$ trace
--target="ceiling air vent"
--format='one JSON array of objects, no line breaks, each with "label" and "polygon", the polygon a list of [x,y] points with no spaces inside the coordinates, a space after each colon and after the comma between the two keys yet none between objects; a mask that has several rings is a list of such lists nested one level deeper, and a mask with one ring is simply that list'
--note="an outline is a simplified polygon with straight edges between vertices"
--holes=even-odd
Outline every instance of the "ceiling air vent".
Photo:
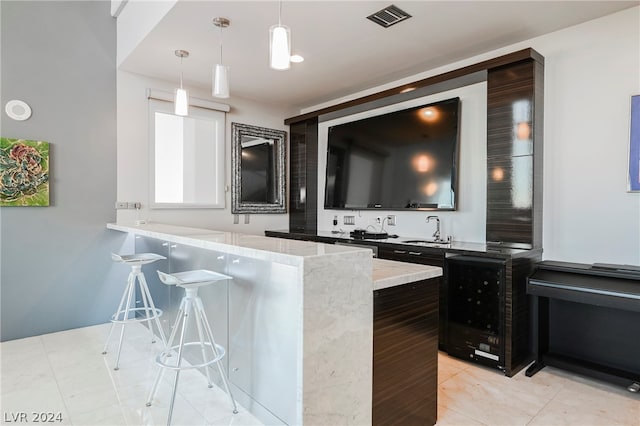
[{"label": "ceiling air vent", "polygon": [[367,17],[367,18],[385,28],[387,28],[397,23],[407,19],[412,16],[400,9],[394,5],[391,5],[387,7]]}]

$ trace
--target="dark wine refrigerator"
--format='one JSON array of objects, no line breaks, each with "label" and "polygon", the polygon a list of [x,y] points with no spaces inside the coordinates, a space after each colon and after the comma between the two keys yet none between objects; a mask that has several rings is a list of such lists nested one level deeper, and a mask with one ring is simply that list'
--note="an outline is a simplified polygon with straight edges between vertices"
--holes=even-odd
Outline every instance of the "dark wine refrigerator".
[{"label": "dark wine refrigerator", "polygon": [[463,255],[447,257],[445,264],[445,273],[447,282],[448,308],[448,317],[446,335],[446,348],[449,355],[479,363],[494,368],[504,370],[505,362],[504,332],[505,328],[505,279],[506,269],[504,260]]}]

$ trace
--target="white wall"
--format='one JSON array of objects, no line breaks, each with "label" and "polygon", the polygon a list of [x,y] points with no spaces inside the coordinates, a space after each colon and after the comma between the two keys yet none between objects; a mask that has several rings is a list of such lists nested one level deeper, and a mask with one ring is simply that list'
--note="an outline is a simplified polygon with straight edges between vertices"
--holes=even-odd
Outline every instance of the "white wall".
[{"label": "white wall", "polygon": [[590,263],[598,262],[640,265],[640,193],[626,193],[627,182],[630,112],[630,96],[640,93],[640,6],[604,18],[536,39],[532,45],[545,56],[545,109],[543,246],[545,250],[544,258]]},{"label": "white wall", "polygon": [[[626,193],[626,175],[628,163],[630,96],[640,93],[640,6],[608,16],[432,70],[323,104],[305,108],[302,113],[451,70],[532,46],[545,57],[544,154],[543,258],[584,263],[596,262],[640,265],[640,193]],[[398,234],[413,229],[412,235],[427,237],[430,231],[423,222],[425,212],[408,212],[398,216]],[[457,216],[465,211],[441,214],[446,232],[454,234],[454,238],[476,240],[475,232],[459,230],[457,224],[448,230],[447,225],[457,223]],[[473,166],[462,164],[461,175],[466,170],[474,174],[472,180],[485,180],[485,158],[473,157]],[[486,198],[486,187],[476,186],[471,195],[461,192],[460,206],[475,204],[476,198],[469,201],[466,197]],[[331,229],[332,214],[319,211],[319,229]],[[324,161],[325,151],[320,151],[319,161]],[[467,157],[463,146],[462,157]],[[365,215],[364,226],[369,224]]]},{"label": "white wall", "polygon": [[[134,210],[118,210],[117,218],[118,222],[132,222],[138,219],[166,223],[254,234],[263,234],[265,229],[288,229],[288,214],[249,214],[249,224],[245,224],[245,215],[240,215],[238,224],[233,224],[234,217],[231,213],[230,191],[225,192],[225,209],[149,209],[150,193],[149,170],[148,103],[145,92],[147,88],[158,89],[173,92],[175,83],[155,79],[123,71],[117,72],[118,120],[117,153],[117,201],[137,201],[142,203],[142,208],[139,213]],[[285,118],[297,113],[278,106],[259,104],[248,100],[232,97],[226,101],[232,107],[226,118],[225,174],[227,187],[231,186],[231,123],[236,122],[287,131],[288,141],[288,129],[283,123]],[[199,91],[189,88],[191,97],[213,100],[209,92]]]},{"label": "white wall", "polygon": [[178,0],[163,0],[159,1],[141,0],[129,0],[123,5],[121,0],[112,0],[111,5],[111,12],[113,14],[120,10],[117,21],[117,62],[118,66],[123,63],[136,47],[176,4]]},{"label": "white wall", "polygon": [[[388,226],[384,222],[386,233],[410,237],[431,237],[435,229],[435,222],[425,223],[427,215],[437,215],[441,220],[441,232],[443,237],[451,236],[456,240],[472,242],[485,242],[486,204],[486,118],[486,81],[472,85],[344,117],[319,123],[318,196],[318,229],[327,231],[333,229],[332,223],[334,216],[338,216],[339,229],[350,231],[356,228],[372,227],[378,232],[382,227],[376,223],[376,218],[390,214],[396,215],[397,226]],[[435,102],[460,96],[461,104],[458,198],[457,211],[430,212],[371,210],[360,210],[356,211],[324,209],[325,178],[327,143],[327,130],[331,126],[380,114]],[[344,215],[355,216],[355,225],[344,225]]]}]

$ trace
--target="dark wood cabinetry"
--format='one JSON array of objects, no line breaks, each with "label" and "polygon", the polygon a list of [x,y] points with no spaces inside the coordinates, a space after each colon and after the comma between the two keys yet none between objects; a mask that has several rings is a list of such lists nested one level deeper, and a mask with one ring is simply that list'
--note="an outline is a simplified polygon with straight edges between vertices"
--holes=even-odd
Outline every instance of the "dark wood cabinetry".
[{"label": "dark wood cabinetry", "polygon": [[389,245],[380,244],[378,247],[378,258],[415,263],[443,267],[444,263],[444,255],[442,249],[407,246]]},{"label": "dark wood cabinetry", "polygon": [[[341,243],[364,244],[377,247],[378,258],[443,267],[444,276],[433,279],[438,282],[439,294],[439,349],[448,353],[448,328],[449,310],[453,302],[448,299],[450,280],[458,280],[449,277],[448,264],[458,257],[473,258],[473,267],[463,273],[481,275],[486,272],[496,271],[496,265],[499,265],[501,285],[499,298],[500,332],[500,362],[493,365],[503,371],[509,377],[514,375],[532,361],[530,309],[530,303],[526,291],[526,280],[541,259],[542,249],[521,249],[497,248],[481,245],[473,251],[464,243],[452,243],[450,247],[445,248],[423,247],[405,244],[370,240],[364,241],[306,233],[293,233],[285,231],[265,231],[266,236],[330,243]],[[471,358],[459,354],[455,355],[467,359]],[[463,270],[468,266],[461,262]]]},{"label": "dark wood cabinetry", "polygon": [[317,179],[318,171],[317,167],[318,159],[318,118],[316,117],[290,124],[290,157],[289,171],[290,175],[289,188],[289,227],[291,231],[300,231],[315,232],[317,228]]},{"label": "dark wood cabinetry", "polygon": [[377,425],[401,424],[410,425],[432,425],[436,423],[437,407],[437,366],[438,284],[435,279],[431,279],[374,291],[373,356],[373,397],[372,424]]},{"label": "dark wood cabinetry", "polygon": [[[444,251],[440,249],[417,247],[400,247],[397,245],[386,245],[382,244],[378,246],[378,257],[384,259],[435,266],[444,268]],[[446,334],[447,312],[448,307],[447,298],[447,292],[444,279],[438,276],[437,280],[439,289],[439,350],[446,350]]]},{"label": "dark wood cabinetry", "polygon": [[[541,250],[520,250],[517,256],[493,256],[488,252],[482,256],[472,253],[455,254],[450,253],[445,262],[445,273],[444,277],[448,306],[446,332],[446,351],[455,356],[469,360],[473,360],[502,370],[506,376],[511,377],[532,361],[531,337],[530,302],[526,293],[526,279],[534,269],[536,262],[541,261]],[[469,291],[477,291],[479,286],[483,285],[485,280],[494,285],[493,307],[478,307],[466,321],[482,317],[486,319],[488,315],[496,315],[491,324],[500,328],[496,333],[469,332],[461,324],[459,312],[452,307],[460,308],[460,295],[469,294]],[[494,344],[499,358],[493,362],[491,358],[477,354],[475,350],[486,352],[486,344]],[[453,286],[463,286],[457,295]],[[482,343],[481,336],[486,338]],[[498,338],[493,340],[492,334]],[[459,336],[453,338],[454,333]]]},{"label": "dark wood cabinetry", "polygon": [[528,248],[541,247],[542,231],[542,120],[543,94],[543,66],[540,59],[534,58],[487,70],[487,193],[486,242],[515,247]]},{"label": "dark wood cabinetry", "polygon": [[[450,89],[486,79],[487,83],[487,159],[486,250],[481,256],[504,260],[502,275],[504,285],[502,313],[503,317],[503,368],[506,375],[511,376],[521,369],[531,358],[529,304],[526,293],[526,277],[532,270],[533,264],[541,259],[542,233],[542,157],[544,74],[544,58],[532,48],[519,51],[329,107],[285,120],[285,124],[290,125],[292,139],[290,202],[290,232],[307,232],[315,234],[317,227],[317,142],[318,120],[346,115],[365,108],[375,102],[399,101],[408,87],[414,89],[444,85]],[[439,266],[443,267],[445,252],[463,255],[465,250],[429,249],[376,242],[379,258]],[[440,348],[446,350],[447,289],[445,279],[440,280]],[[306,205],[295,204],[302,198],[299,194],[306,194]],[[510,254],[509,249],[525,249],[516,255]]]},{"label": "dark wood cabinetry", "polygon": [[[452,331],[450,326],[451,306],[457,302],[450,300],[450,287],[459,277],[450,277],[448,266],[449,260],[456,262],[456,256],[463,258],[471,256],[473,260],[470,264],[461,263],[460,267],[465,269],[464,274],[478,277],[484,274],[494,274],[500,277],[500,289],[494,311],[499,317],[496,321],[500,322],[499,339],[500,362],[492,365],[503,371],[507,376],[511,377],[527,365],[533,359],[530,341],[530,303],[526,294],[526,279],[533,269],[536,262],[541,259],[541,250],[520,250],[517,256],[506,255],[492,256],[490,252],[476,253],[446,249],[428,248],[380,243],[378,247],[378,258],[443,267],[444,275],[438,278],[439,296],[439,349],[450,353],[450,336]],[[473,359],[452,348],[451,354],[469,360]],[[493,252],[500,253],[499,249]]]},{"label": "dark wood cabinetry", "polygon": [[509,247],[524,248],[540,248],[542,239],[542,138],[543,134],[544,58],[532,48],[519,51],[424,79],[405,85],[298,116],[286,119],[285,124],[290,126],[291,142],[290,169],[290,231],[317,231],[317,163],[318,155],[317,144],[318,122],[322,117],[335,117],[352,113],[355,108],[361,108],[381,99],[399,99],[408,88],[414,89],[446,83],[448,89],[470,84],[468,78],[486,74],[487,88],[487,172],[486,241]]}]

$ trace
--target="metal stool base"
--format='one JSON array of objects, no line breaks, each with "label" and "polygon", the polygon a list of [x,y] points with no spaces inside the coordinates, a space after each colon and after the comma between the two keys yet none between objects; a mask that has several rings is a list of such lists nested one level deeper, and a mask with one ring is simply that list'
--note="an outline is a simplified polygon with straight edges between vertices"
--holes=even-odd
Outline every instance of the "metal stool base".
[{"label": "metal stool base", "polygon": [[[130,260],[122,260],[126,257],[121,257],[117,255],[112,255],[114,260],[123,262],[131,265],[132,269],[128,276],[127,285],[124,291],[115,314],[111,318],[111,326],[102,354],[107,355],[108,345],[114,330],[115,324],[121,324],[121,329],[114,370],[119,370],[119,364],[123,340],[124,340],[125,326],[129,323],[134,323],[149,322],[149,328],[152,343],[156,342],[152,324],[155,324],[163,344],[166,345],[166,338],[160,322],[159,318],[163,313],[162,309],[156,308],[147,285],[145,277],[141,270],[142,265],[164,257],[157,255],[144,253],[138,261],[132,255]],[[143,307],[135,308],[135,296],[136,282],[138,285]],[[137,317],[136,314],[144,312],[144,317]],[[158,257],[151,260],[147,257],[152,255]]]},{"label": "metal stool base", "polygon": [[[169,410],[167,424],[170,425],[176,396],[178,383],[181,370],[197,368],[205,368],[209,389],[213,386],[208,366],[216,362],[223,383],[232,405],[234,414],[238,413],[237,407],[229,387],[228,382],[220,361],[226,355],[223,347],[216,344],[200,298],[197,294],[198,287],[204,284],[199,282],[190,287],[188,284],[177,284],[185,289],[186,294],[183,298],[165,350],[157,356],[156,363],[160,366],[145,406],[151,406],[164,370],[168,369],[176,371]],[[191,365],[183,365],[183,351],[185,347],[198,345],[201,349],[202,363]],[[190,342],[185,342],[189,320],[192,316],[195,323],[200,341]],[[179,345],[173,345],[177,332],[180,328]],[[166,362],[169,357],[173,358],[175,362],[171,363]],[[172,352],[177,350],[177,357],[172,357]]]}]

